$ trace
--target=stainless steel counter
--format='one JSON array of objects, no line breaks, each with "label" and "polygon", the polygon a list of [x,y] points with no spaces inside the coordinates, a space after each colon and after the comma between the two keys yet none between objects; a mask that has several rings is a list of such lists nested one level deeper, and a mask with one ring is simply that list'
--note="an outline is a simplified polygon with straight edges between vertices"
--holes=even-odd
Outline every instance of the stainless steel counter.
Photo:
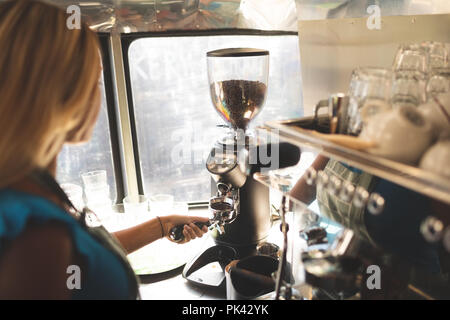
[{"label": "stainless steel counter", "polygon": [[[184,265],[171,271],[153,275],[148,275],[140,276],[141,283],[140,290],[142,300],[209,300],[226,299],[226,295],[225,286],[221,289],[211,288],[207,288],[196,286],[184,279],[181,275]],[[210,245],[214,245],[214,241],[208,235],[204,235],[205,238],[193,240],[197,242],[195,246],[199,252]],[[208,210],[203,208],[199,209],[189,209],[189,215],[196,216],[208,216]]]},{"label": "stainless steel counter", "polygon": [[[222,300],[226,299],[226,293],[225,288],[221,289],[210,288],[201,288],[190,283],[182,277],[181,270],[178,270],[178,274],[169,275],[168,278],[151,283],[142,283],[140,287],[141,297],[144,300]],[[142,282],[146,282],[144,278]]]},{"label": "stainless steel counter", "polygon": [[[201,287],[194,284],[183,278],[181,274],[184,266],[182,266],[171,271],[159,274],[140,276],[141,283],[140,290],[142,300],[226,300],[226,292],[225,285],[221,288]],[[281,234],[279,231],[278,223],[274,223],[270,235],[269,233],[268,241],[281,245]],[[204,235],[208,238],[193,240],[198,242],[198,254],[208,247],[214,245],[214,240],[208,235]],[[203,209],[190,210],[189,214],[203,216],[207,215],[207,210]],[[221,272],[219,265],[211,264],[203,268],[210,268],[212,272],[216,271]]]}]

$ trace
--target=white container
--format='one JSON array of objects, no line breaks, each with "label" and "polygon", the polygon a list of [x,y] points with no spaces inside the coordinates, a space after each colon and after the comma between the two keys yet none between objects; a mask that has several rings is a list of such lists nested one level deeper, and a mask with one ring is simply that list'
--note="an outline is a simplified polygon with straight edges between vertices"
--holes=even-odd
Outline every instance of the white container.
[{"label": "white container", "polygon": [[377,145],[376,147],[366,150],[370,153],[384,157],[392,160],[415,165],[432,142],[433,134],[430,123],[415,107],[407,106],[402,106],[397,109],[381,113],[372,117],[362,131],[360,137],[363,139],[374,141]]},{"label": "white container", "polygon": [[426,119],[431,123],[434,133],[435,137],[439,137],[443,132],[450,129],[450,93],[443,93],[429,99],[427,103],[423,104],[418,107],[419,110]]},{"label": "white container", "polygon": [[450,140],[446,140],[442,141],[439,141],[426,151],[420,162],[420,167],[425,170],[436,173],[436,174],[450,178]]}]

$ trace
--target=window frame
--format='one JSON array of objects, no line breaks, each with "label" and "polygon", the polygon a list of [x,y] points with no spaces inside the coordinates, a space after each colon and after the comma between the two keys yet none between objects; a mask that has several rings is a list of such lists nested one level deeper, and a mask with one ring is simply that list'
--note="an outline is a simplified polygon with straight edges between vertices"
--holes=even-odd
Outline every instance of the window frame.
[{"label": "window frame", "polygon": [[122,203],[122,200],[125,195],[123,167],[121,161],[121,151],[120,151],[118,117],[116,109],[116,102],[114,96],[114,84],[112,70],[112,65],[110,55],[110,45],[109,41],[110,33],[97,33],[101,51],[101,56],[103,67],[104,86],[105,92],[109,132],[111,147],[112,160],[113,164],[113,169],[115,177],[116,199],[114,199],[114,204]]},{"label": "window frame", "polygon": [[[298,36],[298,32],[290,31],[270,31],[250,29],[219,29],[215,30],[179,30],[155,32],[147,32],[125,33],[121,34],[122,53],[127,94],[128,110],[130,117],[131,136],[132,136],[136,173],[139,193],[144,195],[144,180],[140,160],[139,143],[137,135],[136,121],[134,109],[133,93],[132,89],[131,80],[129,56],[129,48],[134,41],[145,38],[167,38],[186,37],[219,36]],[[189,209],[207,207],[209,203],[206,201],[198,201],[194,202],[188,202]]]}]

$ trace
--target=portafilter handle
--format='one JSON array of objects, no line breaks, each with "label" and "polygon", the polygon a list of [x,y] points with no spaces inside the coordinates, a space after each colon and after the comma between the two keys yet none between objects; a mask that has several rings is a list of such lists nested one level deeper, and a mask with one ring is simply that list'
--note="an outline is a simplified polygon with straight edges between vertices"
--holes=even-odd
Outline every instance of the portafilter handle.
[{"label": "portafilter handle", "polygon": [[[210,229],[216,228],[220,234],[224,234],[224,229],[223,225],[226,224],[231,223],[235,220],[237,215],[234,206],[235,203],[233,199],[225,196],[218,196],[210,199],[210,208],[213,214],[213,218],[212,218],[207,222],[195,222],[194,224],[201,228],[206,225]],[[172,228],[169,232],[169,237],[172,241],[177,242],[182,242],[184,238],[183,232],[184,224],[182,225],[178,225]]]},{"label": "portafilter handle", "polygon": [[[182,225],[178,225],[172,228],[169,233],[169,237],[172,241],[177,242],[181,242],[184,240],[184,236],[183,231],[185,225],[184,224]],[[211,219],[207,222],[195,222],[194,224],[201,229],[203,226],[207,226],[210,229],[217,229],[220,234],[223,234],[224,232],[223,222],[221,223],[212,219]]]},{"label": "portafilter handle", "polygon": [[[169,231],[169,235],[168,235],[171,240],[175,242],[181,242],[184,240],[184,236],[183,231],[185,225],[181,224],[174,227]],[[202,230],[203,226],[207,226],[209,229],[214,223],[211,218],[209,221],[205,222],[195,222],[194,224]]]}]

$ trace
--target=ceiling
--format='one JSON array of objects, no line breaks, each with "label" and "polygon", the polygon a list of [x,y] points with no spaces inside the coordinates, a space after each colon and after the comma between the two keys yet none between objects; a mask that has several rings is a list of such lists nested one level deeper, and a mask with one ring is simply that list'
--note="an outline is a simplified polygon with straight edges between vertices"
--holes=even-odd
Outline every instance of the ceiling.
[{"label": "ceiling", "polygon": [[444,0],[103,0],[85,1],[63,0],[40,0],[54,4],[66,10],[71,5],[78,5],[84,18],[93,29],[100,32],[109,32],[114,29],[122,33],[145,32],[158,32],[174,30],[207,30],[235,28],[275,31],[297,31],[297,20],[316,20],[342,18],[354,18],[368,16],[367,8],[374,5],[380,7],[382,16],[399,15],[450,13],[450,0]]},{"label": "ceiling", "polygon": [[87,1],[59,0],[43,0],[65,8],[73,4],[79,6],[85,19],[93,29],[102,32],[109,32],[114,28],[122,33],[166,31],[173,30],[202,30],[234,28],[286,31],[297,31],[297,20],[294,0],[226,0],[219,1],[211,0],[109,0]]}]

